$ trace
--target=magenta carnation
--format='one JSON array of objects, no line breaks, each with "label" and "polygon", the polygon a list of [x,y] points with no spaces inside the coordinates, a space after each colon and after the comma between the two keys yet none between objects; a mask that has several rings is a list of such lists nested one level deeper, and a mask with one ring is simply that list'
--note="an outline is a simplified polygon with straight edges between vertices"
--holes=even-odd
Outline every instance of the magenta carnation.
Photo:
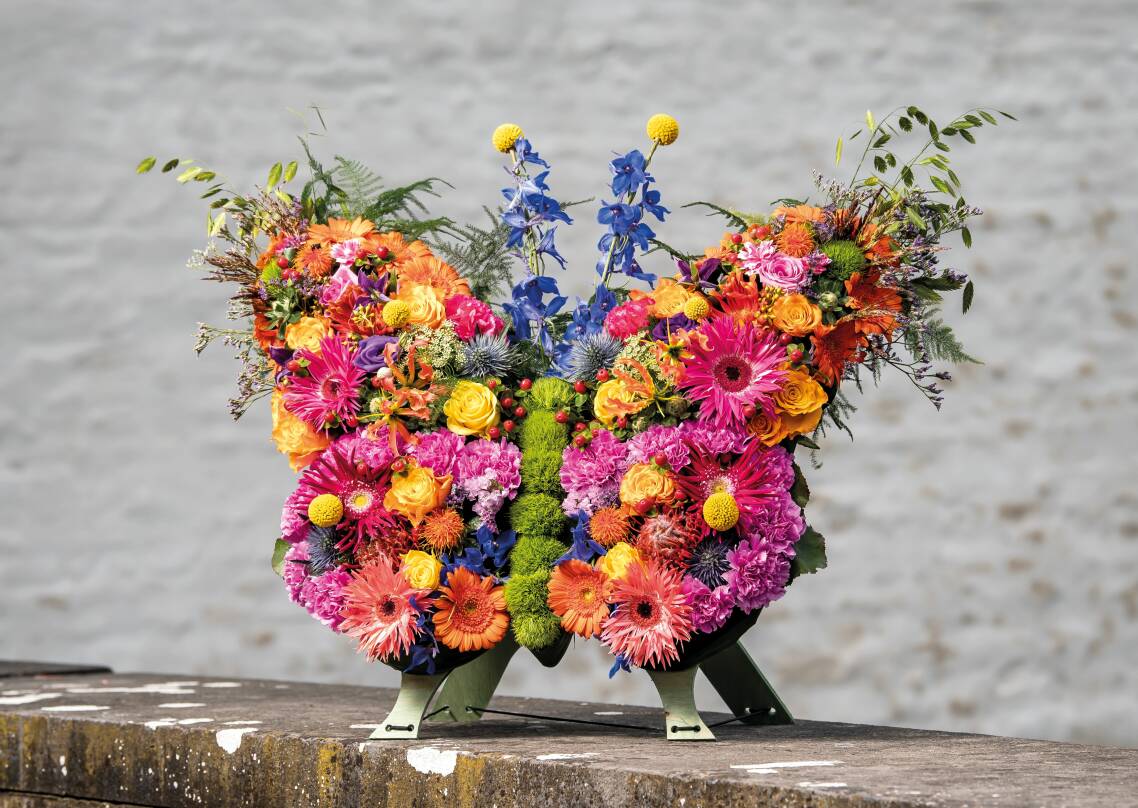
[{"label": "magenta carnation", "polygon": [[398,435],[393,448],[391,437],[391,433],[386,425],[380,424],[370,424],[367,429],[357,432],[358,443],[355,448],[356,458],[376,470],[386,470],[399,453],[403,453],[405,446],[405,440]]},{"label": "magenta carnation", "polygon": [[306,537],[309,526],[309,522],[299,510],[298,501],[303,495],[300,489],[295,489],[286,500],[281,515],[281,539],[295,545]]},{"label": "magenta carnation", "polygon": [[690,463],[690,450],[683,438],[683,434],[678,427],[655,425],[627,441],[627,464],[650,463],[656,454],[666,455],[669,467],[673,470],[678,470]]},{"label": "magenta carnation", "polygon": [[296,358],[308,360],[307,375],[293,375],[284,395],[285,408],[317,429],[324,428],[338,419],[346,421],[355,417],[360,409],[359,388],[366,374],[352,363],[354,351],[347,343],[335,337],[325,337],[320,342],[320,350],[317,354],[303,348],[295,353]]},{"label": "magenta carnation", "polygon": [[718,630],[724,625],[734,609],[735,601],[728,585],[721,585],[712,590],[699,579],[686,575],[683,580],[683,590],[687,603],[691,607],[693,627],[699,632],[708,633]]},{"label": "magenta carnation", "polygon": [[478,299],[464,295],[455,295],[445,302],[447,318],[453,323],[456,335],[464,341],[469,341],[479,334],[497,335],[505,329],[505,323],[494,314],[490,306]]},{"label": "magenta carnation", "polygon": [[294,602],[303,605],[300,593],[307,578],[308,545],[306,540],[301,540],[288,549],[284,557],[284,564],[282,570],[282,578],[287,588],[290,599]]},{"label": "magenta carnation", "polygon": [[464,498],[473,501],[473,510],[487,527],[496,532],[495,518],[505,501],[514,497],[520,486],[521,451],[503,438],[499,441],[476,440],[466,444],[458,458],[455,467],[455,490]]},{"label": "magenta carnation", "polygon": [[742,453],[749,439],[748,435],[740,430],[719,428],[699,421],[685,421],[678,428],[678,432],[691,447],[696,447],[700,453],[705,455],[738,454]]},{"label": "magenta carnation", "polygon": [[801,508],[795,503],[788,491],[780,495],[766,500],[751,515],[744,529],[747,538],[759,543],[766,549],[793,557],[795,554],[794,545],[802,536],[806,527]]},{"label": "magenta carnation", "polygon": [[420,466],[431,468],[437,476],[453,475],[456,461],[464,446],[465,438],[447,429],[442,429],[429,433],[419,433],[417,442],[411,444],[407,451],[416,458]]},{"label": "magenta carnation", "polygon": [[608,312],[604,322],[604,327],[609,334],[618,339],[625,339],[648,327],[649,317],[649,309],[654,302],[650,298],[642,298],[638,300],[630,300],[614,308]]},{"label": "magenta carnation", "polygon": [[567,494],[561,506],[568,515],[576,515],[580,510],[590,515],[600,508],[615,504],[618,499],[620,482],[627,465],[626,459],[627,447],[611,433],[602,429],[594,432],[592,440],[584,447],[567,446],[563,451],[560,481]]},{"label": "magenta carnation", "polygon": [[340,613],[344,604],[344,587],[353,580],[351,574],[343,567],[336,567],[316,577],[308,577],[303,584],[299,595],[304,606],[311,615],[330,628],[337,630],[343,618]]},{"label": "magenta carnation", "polygon": [[726,555],[732,568],[726,573],[725,578],[736,605],[746,613],[764,607],[782,597],[789,579],[790,563],[786,557],[763,548],[761,541],[743,540]]}]

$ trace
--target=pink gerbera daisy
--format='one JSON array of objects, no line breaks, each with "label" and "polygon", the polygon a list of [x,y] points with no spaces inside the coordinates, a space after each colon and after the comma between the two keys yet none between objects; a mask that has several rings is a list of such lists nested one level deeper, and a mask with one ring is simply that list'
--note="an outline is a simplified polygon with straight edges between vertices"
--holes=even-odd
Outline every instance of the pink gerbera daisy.
[{"label": "pink gerbera daisy", "polygon": [[284,403],[287,410],[316,428],[325,428],[338,419],[342,421],[354,418],[360,410],[359,387],[367,374],[352,363],[354,351],[347,343],[333,336],[323,338],[320,343],[320,351],[316,353],[303,349],[296,352],[296,358],[308,360],[307,375],[294,375],[284,395]]},{"label": "pink gerbera daisy", "polygon": [[298,514],[307,519],[308,508],[313,499],[322,494],[332,494],[340,500],[343,506],[343,517],[337,528],[342,538],[337,546],[343,551],[352,552],[368,540],[382,541],[395,519],[382,505],[390,474],[389,469],[373,467],[363,459],[366,453],[360,442],[367,440],[351,433],[337,439],[301,474],[295,496],[289,498]]},{"label": "pink gerbera daisy", "polygon": [[613,581],[608,600],[617,607],[604,623],[601,639],[613,652],[639,667],[649,664],[664,668],[679,658],[678,645],[691,637],[691,608],[683,591],[680,572],[650,560],[643,564],[631,564],[623,578]]},{"label": "pink gerbera daisy", "polygon": [[414,599],[424,593],[411,587],[400,573],[395,571],[386,556],[380,556],[354,573],[352,581],[344,587],[342,593],[344,603],[341,613],[343,619],[339,626],[339,631],[358,640],[358,651],[365,653],[370,660],[389,660],[408,653],[419,631],[417,623],[422,605]]},{"label": "pink gerbera daisy", "polygon": [[778,367],[786,360],[786,353],[773,331],[757,328],[749,324],[737,324],[731,317],[720,317],[706,323],[693,333],[689,348],[692,357],[684,360],[684,374],[679,386],[686,390],[691,400],[700,402],[700,418],[721,427],[741,429],[747,420],[743,409],[749,405],[773,412],[772,393],[777,391],[786,374]]},{"label": "pink gerbera daisy", "polygon": [[746,531],[761,530],[766,521],[782,502],[794,481],[793,465],[789,455],[782,447],[765,448],[756,441],[751,441],[735,459],[722,463],[719,455],[697,454],[698,449],[693,446],[693,462],[678,475],[677,482],[686,499],[692,503],[692,510],[698,511],[709,496],[718,492],[726,492],[734,498],[740,514],[739,525]]}]

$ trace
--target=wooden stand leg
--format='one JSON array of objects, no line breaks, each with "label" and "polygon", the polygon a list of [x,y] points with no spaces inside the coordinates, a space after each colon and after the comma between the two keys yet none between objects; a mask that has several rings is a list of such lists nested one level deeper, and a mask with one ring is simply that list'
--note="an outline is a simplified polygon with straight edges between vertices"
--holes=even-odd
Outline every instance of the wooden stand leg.
[{"label": "wooden stand leg", "polygon": [[381,725],[369,737],[373,739],[418,739],[423,715],[432,697],[445,678],[445,674],[425,675],[403,673],[401,677],[401,687],[394,706]]},{"label": "wooden stand leg", "polygon": [[681,671],[647,671],[657,690],[665,712],[666,739],[692,741],[699,740],[710,741],[715,740],[714,735],[702,720],[695,705],[694,692],[694,683],[699,667],[695,666]]},{"label": "wooden stand leg", "polygon": [[511,633],[507,633],[506,637],[490,650],[468,663],[454,670],[448,675],[435,703],[431,720],[443,722],[474,722],[482,716],[476,708],[483,708],[488,705],[511,659],[519,648]]},{"label": "wooden stand leg", "polygon": [[794,723],[792,715],[761,672],[741,643],[736,643],[705,661],[700,666],[707,678],[735,716],[741,718],[743,723],[755,725],[777,725]]}]

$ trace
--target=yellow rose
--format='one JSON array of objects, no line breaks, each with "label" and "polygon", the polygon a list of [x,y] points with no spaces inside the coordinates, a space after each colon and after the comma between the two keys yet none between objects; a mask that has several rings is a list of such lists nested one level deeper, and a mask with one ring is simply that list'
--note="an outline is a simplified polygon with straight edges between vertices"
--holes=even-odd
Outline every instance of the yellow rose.
[{"label": "yellow rose", "polygon": [[403,514],[416,528],[429,512],[444,505],[451,488],[452,475],[437,477],[430,468],[423,467],[412,461],[406,472],[393,476],[390,488],[385,495],[383,505],[389,511]]},{"label": "yellow rose", "polygon": [[295,473],[313,462],[329,444],[329,439],[324,433],[318,432],[286,409],[283,402],[283,394],[279,389],[274,391],[271,402],[272,416],[272,437],[279,451],[289,457],[290,466]]},{"label": "yellow rose", "polygon": [[437,329],[446,320],[446,310],[438,292],[430,286],[414,283],[406,283],[401,285],[399,290],[393,299],[406,303],[409,308],[409,314],[405,324],[414,325],[422,325]]},{"label": "yellow rose", "polygon": [[609,549],[606,555],[599,559],[596,564],[596,568],[604,573],[614,580],[624,578],[631,564],[642,562],[638,550],[626,542],[618,542]]},{"label": "yellow rose", "polygon": [[801,294],[788,294],[777,299],[771,308],[772,324],[778,330],[793,336],[805,336],[813,332],[822,322],[822,316],[821,309]]},{"label": "yellow rose", "polygon": [[780,419],[785,438],[813,432],[819,423],[822,415],[822,410],[821,407],[811,412],[799,415],[784,413],[780,414]]},{"label": "yellow rose", "polygon": [[470,435],[486,436],[490,428],[498,425],[500,418],[497,399],[492,391],[484,385],[473,381],[462,380],[455,385],[448,400],[442,409],[447,418],[447,427],[454,433],[465,436]]},{"label": "yellow rose", "polygon": [[304,349],[314,352],[318,352],[321,339],[333,333],[327,321],[322,318],[304,316],[285,328],[285,342],[288,348],[293,350]]},{"label": "yellow rose", "polygon": [[621,502],[628,506],[634,506],[642,500],[651,498],[660,503],[670,502],[674,498],[675,492],[674,479],[670,472],[652,464],[639,463],[631,466],[627,471],[621,481],[619,494]]},{"label": "yellow rose", "polygon": [[402,563],[400,571],[410,586],[417,589],[433,590],[438,587],[442,564],[434,555],[418,550],[411,550],[402,556]]},{"label": "yellow rose", "polygon": [[787,375],[781,387],[773,396],[774,403],[781,412],[796,416],[810,414],[819,409],[829,400],[821,385],[805,372],[792,369],[787,371]]},{"label": "yellow rose", "polygon": [[622,379],[614,378],[603,383],[599,386],[595,395],[593,409],[597,419],[607,426],[611,425],[619,416],[635,414],[646,407],[650,400],[630,390]]}]

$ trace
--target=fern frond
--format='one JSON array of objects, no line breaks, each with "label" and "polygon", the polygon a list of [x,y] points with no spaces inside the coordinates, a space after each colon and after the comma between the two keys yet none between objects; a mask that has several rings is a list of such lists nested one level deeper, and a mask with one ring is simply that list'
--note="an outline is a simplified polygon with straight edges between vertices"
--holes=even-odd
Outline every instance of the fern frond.
[{"label": "fern frond", "polygon": [[506,246],[509,229],[489,207],[483,207],[490,226],[484,228],[473,225],[467,225],[454,229],[455,240],[430,243],[431,248],[469,280],[474,297],[485,300],[498,299],[509,287],[512,275],[512,257]]},{"label": "fern frond", "polygon": [[983,364],[979,360],[966,353],[962,345],[951,327],[936,315],[938,310],[929,310],[923,321],[911,325],[904,331],[904,339],[907,350],[915,357],[926,355],[933,360],[950,362],[960,364],[964,363]]},{"label": "fern frond", "polygon": [[441,196],[435,190],[435,185],[440,184],[451,187],[447,182],[433,177],[416,181],[407,185],[383,190],[373,193],[368,203],[363,207],[361,215],[373,221],[386,218],[406,218],[415,219],[429,210],[426,205],[419,197],[424,194],[436,197]]},{"label": "fern frond", "polygon": [[383,189],[382,179],[361,162],[335,155],[337,165],[333,172],[340,180],[339,184],[344,195],[342,200],[349,216],[362,216],[374,199]]}]

